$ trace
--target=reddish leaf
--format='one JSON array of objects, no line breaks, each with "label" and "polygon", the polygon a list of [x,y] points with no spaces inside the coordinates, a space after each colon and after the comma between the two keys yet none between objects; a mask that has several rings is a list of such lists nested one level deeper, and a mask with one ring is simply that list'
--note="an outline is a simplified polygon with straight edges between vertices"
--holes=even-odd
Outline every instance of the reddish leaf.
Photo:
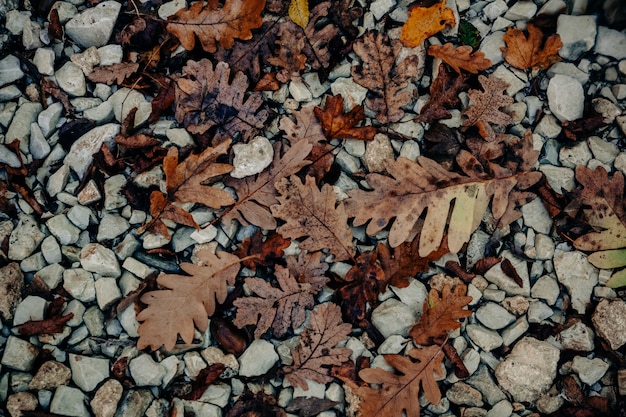
[{"label": "reddish leaf", "polygon": [[467,81],[470,75],[466,74],[453,75],[446,69],[445,65],[441,64],[437,76],[430,86],[430,99],[422,108],[417,118],[420,121],[427,123],[432,123],[437,120],[450,118],[451,114],[448,109],[458,105],[459,103],[459,92],[468,88]]},{"label": "reddish leaf", "polygon": [[61,333],[64,332],[65,324],[75,316],[72,312],[64,316],[55,316],[47,319],[36,321],[30,320],[18,327],[19,334],[26,336]]},{"label": "reddish leaf", "polygon": [[466,283],[470,283],[475,276],[474,272],[473,274],[464,270],[459,263],[455,261],[448,260],[445,265],[446,270],[450,271],[454,275],[460,278]]},{"label": "reddish leaf", "polygon": [[204,368],[199,372],[192,384],[191,392],[181,397],[182,399],[194,401],[202,397],[202,396],[209,386],[213,384],[218,379],[225,369],[225,365],[221,363],[215,363]]},{"label": "reddish leaf", "polygon": [[238,328],[232,323],[232,320],[226,320],[215,316],[211,321],[210,326],[211,336],[224,351],[238,356],[242,354],[249,345],[250,342],[246,331]]},{"label": "reddish leaf", "polygon": [[245,238],[240,247],[232,253],[241,258],[249,257],[249,259],[243,261],[242,265],[256,271],[256,265],[267,266],[273,266],[277,260],[283,257],[283,251],[289,246],[291,242],[283,238],[280,234],[270,231],[265,239],[262,231],[258,230],[251,238]]},{"label": "reddish leaf", "polygon": [[520,288],[523,287],[523,281],[522,279],[511,262],[508,258],[506,258],[502,261],[501,265],[502,271],[517,284]]},{"label": "reddish leaf", "polygon": [[364,110],[362,106],[358,105],[351,109],[348,113],[344,113],[344,98],[340,95],[326,97],[325,108],[315,107],[314,112],[321,124],[325,136],[329,139],[349,139],[372,140],[376,134],[376,130],[373,126],[359,127],[354,127],[364,119]]},{"label": "reddish leaf", "polygon": [[459,355],[455,347],[452,345],[450,340],[447,340],[445,344],[443,344],[442,349],[446,357],[454,366],[454,372],[456,377],[461,379],[468,378],[470,374],[462,359]]},{"label": "reddish leaf", "polygon": [[495,257],[487,257],[479,259],[473,267],[473,271],[480,275],[483,275],[491,268],[502,261],[502,257]]},{"label": "reddish leaf", "polygon": [[148,123],[153,123],[157,121],[163,112],[170,108],[174,104],[176,95],[175,94],[175,83],[169,81],[165,87],[161,87],[159,91],[152,101],[151,103],[152,111],[148,120]]}]

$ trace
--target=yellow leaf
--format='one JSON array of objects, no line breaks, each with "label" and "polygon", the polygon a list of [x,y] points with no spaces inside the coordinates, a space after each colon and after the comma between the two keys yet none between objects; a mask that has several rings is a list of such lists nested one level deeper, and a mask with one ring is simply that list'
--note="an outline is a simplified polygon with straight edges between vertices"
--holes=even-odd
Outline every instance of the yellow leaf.
[{"label": "yellow leaf", "polygon": [[422,7],[414,7],[409,10],[409,15],[408,19],[402,28],[401,38],[400,39],[404,46],[409,47],[416,47],[429,37],[439,32],[444,29],[449,25],[455,25],[455,17],[452,9],[445,7],[445,1],[442,1],[428,8]]},{"label": "yellow leaf", "polygon": [[290,19],[296,24],[304,29],[308,25],[309,19],[309,13],[308,0],[291,0],[288,11]]}]

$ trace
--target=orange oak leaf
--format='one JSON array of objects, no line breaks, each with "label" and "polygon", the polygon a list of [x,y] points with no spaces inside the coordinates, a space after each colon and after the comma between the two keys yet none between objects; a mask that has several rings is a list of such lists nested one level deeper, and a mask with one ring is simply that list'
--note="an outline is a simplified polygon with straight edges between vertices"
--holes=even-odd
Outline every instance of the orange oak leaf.
[{"label": "orange oak leaf", "polygon": [[410,79],[416,77],[418,73],[418,59],[416,55],[411,55],[397,62],[402,48],[399,41],[390,39],[386,34],[376,31],[370,31],[353,43],[353,49],[362,61],[362,65],[353,66],[351,72],[355,82],[367,88],[369,92],[365,102],[367,107],[376,112],[376,119],[382,123],[398,122],[404,115],[403,106],[408,105],[412,98],[411,91],[407,89]]},{"label": "orange oak leaf", "polygon": [[359,373],[359,377],[369,384],[379,384],[380,388],[373,388],[369,386],[359,386],[349,381],[347,382],[353,392],[361,401],[358,405],[361,416],[393,417],[405,416],[410,417],[420,417],[420,392],[423,391],[425,398],[432,404],[438,404],[441,399],[441,392],[434,376],[443,377],[442,362],[445,356],[439,346],[429,346],[422,349],[412,349],[406,353],[410,357],[394,354],[383,354],[384,360],[398,372],[393,373],[380,368],[370,368],[362,369]]},{"label": "orange oak leaf", "polygon": [[90,81],[98,83],[104,83],[108,85],[116,84],[121,85],[125,79],[137,72],[139,68],[139,63],[123,62],[105,66],[101,66],[94,69],[87,77]]},{"label": "orange oak leaf", "polygon": [[528,36],[526,37],[523,31],[512,27],[510,27],[504,35],[504,39],[506,47],[501,48],[504,54],[505,60],[512,66],[519,69],[544,69],[561,60],[558,51],[563,45],[559,35],[555,34],[550,36],[543,42],[543,35],[542,31],[531,23],[527,23]]},{"label": "orange oak leaf", "polygon": [[300,336],[299,345],[291,350],[293,364],[282,368],[287,379],[293,387],[300,387],[307,391],[308,387],[307,379],[324,384],[334,380],[329,374],[331,366],[339,364],[348,360],[353,350],[343,347],[337,347],[337,344],[348,338],[352,328],[350,324],[343,323],[340,308],[332,303],[325,303],[316,307],[310,316],[308,325]]},{"label": "orange oak leaf", "polygon": [[431,45],[428,50],[428,54],[441,59],[460,74],[462,69],[474,74],[476,74],[480,71],[490,68],[492,64],[490,60],[485,58],[484,52],[474,52],[471,46],[464,45],[456,47],[451,43],[447,43],[443,45]]},{"label": "orange oak leaf", "polygon": [[225,48],[232,48],[235,38],[245,40],[253,38],[251,30],[260,27],[263,21],[261,15],[265,5],[265,0],[226,0],[221,8],[218,0],[209,0],[205,7],[204,2],[196,2],[188,9],[181,9],[174,15],[169,17],[166,29],[180,40],[182,46],[187,50],[193,50],[197,37],[205,51],[209,53],[216,52],[218,43]]},{"label": "orange oak leaf", "polygon": [[364,119],[364,109],[362,105],[357,105],[348,112],[344,114],[344,98],[340,95],[336,96],[330,96],[326,98],[324,109],[316,106],[314,109],[314,113],[321,123],[324,134],[329,140],[334,139],[348,139],[373,140],[377,130],[373,126],[354,127]]},{"label": "orange oak leaf", "polygon": [[305,237],[299,244],[299,248],[312,252],[324,249],[328,249],[335,257],[336,261],[351,259],[354,253],[351,228],[347,225],[347,216],[342,203],[337,204],[337,199],[332,186],[325,184],[320,191],[312,177],[307,176],[304,184],[297,176],[282,179],[276,184],[276,188],[280,194],[278,198],[279,204],[271,206],[272,215],[287,222],[279,227],[277,231],[286,238],[297,239]]},{"label": "orange oak leaf", "polygon": [[492,74],[488,77],[479,74],[479,81],[484,91],[471,89],[468,93],[470,100],[470,106],[463,113],[464,118],[462,125],[466,128],[472,126],[476,126],[481,136],[488,141],[492,141],[496,139],[496,134],[490,124],[507,125],[511,122],[512,117],[499,109],[511,105],[514,101],[512,97],[503,94],[509,84]]},{"label": "orange oak leaf", "polygon": [[459,328],[462,325],[457,320],[470,316],[473,312],[464,308],[472,301],[472,297],[466,295],[466,289],[465,285],[456,285],[452,290],[448,285],[444,285],[442,292],[441,299],[436,289],[431,289],[429,293],[428,299],[424,302],[423,313],[418,323],[413,326],[410,331],[410,335],[416,344],[424,346],[429,345],[436,344],[440,345],[444,343],[449,331]]},{"label": "orange oak leaf", "polygon": [[441,1],[430,7],[423,7],[415,6],[410,9],[408,19],[403,25],[400,39],[403,44],[408,47],[416,47],[429,37],[443,30],[449,25],[455,25],[455,18],[453,10],[445,6],[447,1]]},{"label": "orange oak leaf", "polygon": [[233,285],[240,267],[240,259],[235,255],[225,252],[213,253],[207,250],[201,250],[196,255],[201,264],[183,263],[179,266],[189,276],[174,274],[161,274],[157,279],[158,284],[165,289],[148,292],[141,297],[141,302],[148,306],[137,315],[137,320],[141,323],[138,329],[139,337],[137,344],[138,349],[148,348],[155,350],[163,346],[168,350],[172,350],[177,342],[179,334],[185,344],[193,343],[194,327],[203,332],[207,329],[209,322],[208,318],[215,312],[216,303],[223,303],[227,295],[227,285]]},{"label": "orange oak leaf", "polygon": [[305,321],[307,309],[312,309],[315,303],[314,296],[316,292],[309,283],[298,283],[288,269],[279,265],[275,265],[275,275],[279,288],[274,287],[262,278],[245,278],[245,284],[249,290],[258,296],[241,297],[235,300],[234,304],[238,309],[233,323],[240,328],[249,325],[255,325],[254,337],[258,339],[271,327],[275,337],[283,337],[290,328],[297,328]]}]

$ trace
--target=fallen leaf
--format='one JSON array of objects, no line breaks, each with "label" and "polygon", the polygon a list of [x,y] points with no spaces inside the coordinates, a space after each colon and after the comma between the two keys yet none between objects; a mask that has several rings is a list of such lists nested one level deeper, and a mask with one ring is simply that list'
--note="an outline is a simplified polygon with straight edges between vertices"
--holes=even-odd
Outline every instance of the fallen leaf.
[{"label": "fallen leaf", "polygon": [[296,175],[283,179],[276,183],[276,188],[281,195],[277,198],[280,203],[271,206],[272,215],[287,222],[278,227],[277,231],[286,238],[293,239],[306,238],[298,243],[300,248],[311,252],[326,249],[335,256],[335,261],[351,259],[354,253],[351,228],[347,225],[347,216],[342,203],[337,204],[337,198],[331,185],[325,184],[320,191],[312,177],[307,176],[304,184]]},{"label": "fallen leaf", "polygon": [[277,401],[274,395],[266,394],[262,389],[253,394],[247,386],[226,415],[226,417],[287,417],[287,413],[284,409],[277,405]]},{"label": "fallen leaf", "polygon": [[61,102],[64,108],[65,116],[71,118],[74,116],[75,109],[74,108],[70,101],[68,94],[63,91],[55,82],[47,78],[43,77],[41,79],[41,85],[42,95],[45,101],[45,93],[49,94],[53,97]]},{"label": "fallen leaf", "polygon": [[312,417],[316,416],[324,411],[329,410],[339,404],[339,402],[328,399],[324,399],[312,397],[295,397],[289,404],[285,410],[291,413],[295,413],[301,417]]},{"label": "fallen leaf", "polygon": [[291,0],[289,6],[288,13],[291,20],[299,26],[304,29],[308,25],[309,19],[309,7],[308,0]]},{"label": "fallen leaf", "polygon": [[103,83],[109,85],[115,84],[120,85],[129,77],[137,72],[139,68],[139,64],[130,62],[123,62],[105,66],[100,66],[95,68],[87,77],[90,81],[97,83]]},{"label": "fallen leaf", "polygon": [[455,25],[455,18],[453,10],[445,6],[447,1],[441,1],[430,7],[419,7],[415,6],[409,9],[409,14],[408,19],[403,25],[400,39],[404,46],[409,47],[416,47],[429,37],[445,29],[449,25]]},{"label": "fallen leaf", "polygon": [[176,344],[179,334],[184,343],[192,344],[195,327],[202,332],[207,329],[209,322],[208,318],[215,312],[216,303],[223,303],[227,295],[227,285],[233,285],[240,268],[240,259],[234,255],[226,252],[218,252],[214,254],[206,250],[196,252],[196,256],[202,264],[181,263],[180,268],[189,275],[168,274],[162,273],[157,279],[158,284],[165,289],[148,292],[141,297],[141,302],[148,306],[136,315],[139,322],[137,348],[141,350],[147,348],[154,350],[158,349],[162,346],[171,351]]},{"label": "fallen leaf", "polygon": [[455,70],[459,75],[464,70],[474,74],[476,74],[480,71],[490,68],[492,64],[490,60],[486,59],[483,52],[473,52],[472,47],[465,45],[456,47],[451,43],[447,43],[443,45],[431,45],[428,49],[428,54],[441,59]]},{"label": "fallen leaf", "polygon": [[325,136],[320,123],[314,113],[314,106],[306,106],[308,107],[303,107],[299,110],[292,113],[296,120],[295,124],[291,117],[285,116],[280,120],[279,127],[281,130],[285,132],[285,137],[293,145],[298,142],[303,141],[314,146],[327,140]]},{"label": "fallen leaf", "polygon": [[289,240],[283,238],[280,234],[270,231],[265,238],[260,229],[250,238],[245,238],[240,247],[232,253],[241,258],[250,258],[242,263],[242,265],[255,271],[257,265],[266,266],[273,266],[275,262],[283,257],[284,251],[291,243]]},{"label": "fallen leaf", "polygon": [[310,315],[309,324],[305,329],[300,337],[298,346],[292,349],[293,364],[282,368],[287,379],[292,386],[307,390],[309,386],[307,380],[313,381],[324,384],[332,381],[333,377],[329,376],[330,367],[347,361],[352,352],[349,348],[337,347],[337,344],[347,339],[351,331],[351,325],[342,322],[340,308],[332,303],[325,303],[317,306]]},{"label": "fallen leaf", "polygon": [[300,52],[304,49],[305,40],[302,34],[298,34],[301,36],[281,36],[277,43],[277,49],[274,56],[268,58],[266,61],[275,66],[282,68],[276,75],[276,79],[282,83],[286,83],[292,80],[300,80],[300,73],[305,67],[307,59],[305,55]]},{"label": "fallen leaf", "polygon": [[467,288],[463,285],[457,285],[451,289],[447,284],[442,289],[441,299],[436,289],[431,289],[429,293],[428,299],[424,302],[422,315],[418,323],[412,327],[409,333],[415,343],[424,346],[435,344],[440,345],[444,343],[449,331],[457,329],[462,325],[458,320],[472,315],[472,311],[465,308],[472,300],[472,297],[466,295]]},{"label": "fallen leaf", "polygon": [[502,261],[501,257],[490,256],[488,257],[484,257],[478,260],[474,266],[473,269],[474,272],[480,275],[483,275],[491,268]]},{"label": "fallen leaf", "polygon": [[299,283],[308,283],[316,293],[320,291],[329,280],[329,278],[325,276],[325,274],[329,267],[328,263],[322,262],[322,252],[315,252],[311,253],[302,251],[297,258],[294,256],[288,256],[286,259],[287,266],[291,273]]},{"label": "fallen leaf", "polygon": [[521,289],[524,285],[523,281],[519,274],[511,262],[507,257],[501,262],[501,268],[503,273],[510,278],[511,278]]},{"label": "fallen leaf", "polygon": [[454,368],[454,372],[456,377],[462,379],[469,378],[470,374],[461,357],[454,346],[449,339],[442,345],[442,350],[449,361],[453,364]]},{"label": "fallen leaf", "polygon": [[363,8],[358,5],[359,3],[354,0],[333,0],[331,3],[329,17],[349,39],[355,39],[359,34],[359,26],[354,24],[354,21],[362,17],[364,13]]},{"label": "fallen leaf", "polygon": [[224,319],[220,317],[212,317],[210,324],[210,328],[211,336],[223,351],[238,356],[242,354],[250,344],[250,338],[245,330],[240,329],[235,326],[230,319]]},{"label": "fallen leaf", "polygon": [[225,365],[221,363],[215,363],[200,370],[198,374],[192,383],[191,392],[181,397],[182,399],[187,400],[195,401],[201,398],[204,393],[208,388],[211,385],[218,379],[225,369]]},{"label": "fallen leaf", "polygon": [[151,112],[147,123],[154,123],[158,121],[163,112],[169,109],[174,103],[176,98],[176,94],[175,83],[170,81],[169,82],[169,78],[166,85],[161,87],[156,95],[151,102],[152,111]]},{"label": "fallen leaf", "polygon": [[465,271],[461,265],[457,261],[449,260],[445,264],[445,269],[455,276],[459,277],[462,281],[466,283],[470,283],[474,279],[476,275],[473,273]]},{"label": "fallen leaf", "polygon": [[563,45],[558,34],[551,35],[543,42],[543,34],[540,29],[535,26],[531,22],[526,25],[528,36],[525,36],[523,31],[510,26],[504,36],[504,40],[506,47],[501,48],[504,54],[505,60],[512,66],[519,69],[544,69],[561,60],[558,51]]},{"label": "fallen leaf", "polygon": [[60,21],[58,12],[58,8],[56,8],[51,10],[49,14],[49,18],[48,33],[51,39],[63,40],[64,32],[64,28]]},{"label": "fallen leaf", "polygon": [[47,334],[52,334],[63,333],[67,322],[73,318],[74,314],[70,312],[66,315],[59,315],[42,320],[34,321],[30,320],[18,326],[17,330],[20,335],[27,336],[31,336]]},{"label": "fallen leaf", "polygon": [[344,114],[344,98],[340,95],[336,96],[330,96],[326,98],[324,109],[316,106],[313,111],[321,124],[324,134],[328,140],[335,139],[348,139],[373,140],[377,130],[373,126],[354,127],[364,119],[364,110],[361,105],[357,105],[348,112]]},{"label": "fallen leaf", "polygon": [[220,8],[218,0],[209,0],[205,6],[203,1],[194,3],[187,9],[181,9],[174,15],[169,17],[166,29],[180,40],[182,46],[187,50],[193,50],[197,38],[200,42],[204,51],[210,53],[216,52],[218,43],[225,48],[232,48],[235,39],[247,40],[252,38],[251,30],[260,27],[263,22],[261,14],[265,6],[265,0],[226,0]]},{"label": "fallen leaf", "polygon": [[[468,74],[461,74],[454,76],[449,72],[443,64],[439,68],[438,75],[430,86],[430,96],[429,100],[422,108],[417,118],[420,121],[426,123],[432,123],[438,120],[450,118],[451,114],[448,109],[456,106],[460,103],[459,96],[459,92],[468,88],[467,81],[469,77]],[[445,151],[445,153],[452,153],[452,151]],[[435,124],[435,128],[441,124]],[[452,155],[456,155],[455,151]]]},{"label": "fallen leaf", "polygon": [[409,105],[412,97],[411,91],[407,88],[411,79],[418,75],[418,59],[416,55],[412,55],[400,60],[400,54],[402,47],[399,41],[390,39],[386,34],[376,31],[369,31],[353,43],[353,50],[362,61],[362,65],[353,66],[351,71],[354,81],[369,90],[365,103],[376,115],[376,119],[383,124],[397,122],[404,116],[403,106]]},{"label": "fallen leaf", "polygon": [[338,52],[333,50],[335,44],[344,45],[340,38],[341,34],[337,26],[333,25],[329,18],[329,12],[333,2],[329,1],[325,1],[313,7],[310,13],[309,23],[304,30],[306,41],[303,53],[308,57],[308,62],[314,70],[320,70],[320,80],[325,82],[326,74],[326,69],[331,68],[333,63],[340,61],[343,57],[339,54],[332,52]]},{"label": "fallen leaf", "polygon": [[511,116],[499,110],[510,105],[514,102],[512,97],[503,94],[508,85],[507,83],[491,74],[488,78],[479,74],[479,81],[484,91],[471,89],[468,93],[470,100],[470,105],[462,114],[464,118],[462,125],[466,128],[472,126],[476,126],[481,136],[488,141],[495,141],[496,135],[489,123],[500,125],[508,125],[512,120]]},{"label": "fallen leaf", "polygon": [[598,113],[594,110],[590,114],[586,115],[582,118],[571,121],[564,121],[562,124],[564,136],[568,139],[575,142],[583,141],[595,134],[599,128],[607,125],[607,122],[602,114]]}]

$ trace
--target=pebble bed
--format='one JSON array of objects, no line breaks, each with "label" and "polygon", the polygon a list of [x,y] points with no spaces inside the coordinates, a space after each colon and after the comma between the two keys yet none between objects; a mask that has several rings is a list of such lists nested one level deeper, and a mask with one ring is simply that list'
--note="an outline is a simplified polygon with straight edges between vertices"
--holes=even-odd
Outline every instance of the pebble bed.
[{"label": "pebble bed", "polygon": [[[256,231],[253,226],[208,226],[199,231],[181,226],[173,227],[171,241],[160,235],[136,233],[149,214],[132,208],[122,192],[129,181],[138,186],[163,182],[163,173],[156,169],[131,179],[123,174],[107,177],[101,190],[92,179],[80,187],[96,151],[104,144],[111,144],[130,108],[137,107],[135,123],[145,123],[151,112],[150,98],[137,91],[88,82],[85,77],[95,66],[123,62],[122,46],[107,41],[117,26],[121,3],[106,1],[93,7],[82,0],[57,1],[54,5],[72,46],[49,42],[45,20],[34,16],[17,0],[0,1],[0,50],[0,163],[18,169],[21,161],[3,140],[19,138],[23,162],[44,161],[31,181],[36,196],[57,208],[38,218],[26,201],[16,194],[18,213],[15,219],[0,213],[0,242],[9,242],[0,267],[0,416],[21,416],[23,410],[43,410],[55,415],[110,417],[193,415],[204,417],[222,416],[245,389],[273,394],[281,407],[298,397],[328,398],[340,403],[320,417],[347,416],[344,388],[339,380],[326,385],[310,382],[308,391],[289,387],[281,378],[255,379],[277,365],[290,363],[289,350],[295,340],[256,339],[239,358],[221,351],[208,334],[198,335],[201,343],[171,352],[146,352],[135,349],[138,326],[134,304],[117,314],[112,308],[154,271],[169,271],[177,265],[147,254],[147,250],[166,247],[188,258],[196,246],[212,242],[228,250]],[[626,342],[626,303],[604,284],[612,272],[596,269],[557,232],[555,225],[539,198],[521,208],[523,215],[504,237],[511,245],[499,254],[510,260],[524,283],[520,288],[497,266],[468,284],[473,314],[449,337],[471,375],[462,381],[455,377],[450,364],[440,384],[444,396],[438,405],[423,403],[422,415],[452,415],[500,417],[548,415],[566,404],[556,384],[557,375],[574,374],[587,395],[607,397],[617,413],[626,390],[626,368],[607,353],[607,347],[617,352]],[[505,92],[516,100],[509,110],[516,114],[507,132],[520,136],[532,124],[535,149],[541,150],[539,169],[556,192],[570,192],[576,188],[574,168],[581,165],[626,173],[626,32],[597,24],[597,16],[585,14],[587,0],[519,0],[510,6],[503,0],[486,1],[448,0],[448,6],[478,29],[482,38],[480,49],[493,64],[492,72],[510,85]],[[376,349],[356,330],[346,344],[356,356],[371,357],[373,366],[385,366],[381,353],[401,353],[408,343],[408,329],[420,312],[438,268],[434,267],[406,287],[385,292],[371,319],[386,340]],[[396,141],[381,133],[370,143],[348,140],[337,151],[336,160],[342,171],[334,187],[339,194],[358,186],[351,174],[380,171],[383,158],[402,156],[414,160],[419,155],[426,126],[412,120],[428,97],[421,96],[402,120],[391,127],[412,140]],[[503,35],[508,27],[524,27],[526,21],[540,14],[559,15],[556,30],[563,42],[560,61],[536,76],[532,90],[529,75],[503,63]],[[332,72],[323,84],[312,71],[267,96],[282,104],[284,113],[308,105],[320,105],[325,94],[341,94],[351,104],[362,104],[368,91],[351,80],[350,69],[358,60],[351,53]],[[58,130],[65,122],[62,104],[51,98],[44,110],[15,53],[8,49],[10,39],[16,39],[41,75],[54,78],[62,90],[69,94],[79,117],[94,120],[99,125],[80,137],[68,152],[58,143]],[[38,295],[24,295],[34,277],[68,299],[62,314],[74,313],[59,334],[22,337],[15,329],[26,321],[43,319],[51,302]],[[234,148],[234,176],[241,178],[261,171],[272,162],[270,138],[279,134],[277,126],[269,126],[263,136]],[[605,118],[606,126],[587,139],[566,147],[558,140],[562,122],[582,118],[586,101]],[[193,381],[202,369],[214,363],[224,363],[227,370],[197,401],[183,400],[172,393],[172,381]],[[365,12],[362,30],[381,29],[385,17],[405,22],[410,1],[401,0],[362,2]],[[194,143],[193,137],[172,120],[163,119],[147,127],[167,146],[183,147]],[[464,257],[469,268],[483,257],[490,235],[484,227],[473,234]],[[162,19],[187,5],[183,0],[162,3],[157,12]],[[212,211],[202,208],[191,211],[198,222],[206,224],[214,217]],[[541,341],[537,337],[542,326],[559,327],[560,332]],[[350,265],[338,262],[331,264],[331,271],[342,276]],[[456,128],[462,123],[459,111],[443,123]],[[459,256],[450,254],[435,263],[439,267]],[[422,89],[430,85],[429,75],[418,79]],[[424,66],[424,49],[415,52]],[[71,58],[61,66],[56,64],[62,56]]]}]

